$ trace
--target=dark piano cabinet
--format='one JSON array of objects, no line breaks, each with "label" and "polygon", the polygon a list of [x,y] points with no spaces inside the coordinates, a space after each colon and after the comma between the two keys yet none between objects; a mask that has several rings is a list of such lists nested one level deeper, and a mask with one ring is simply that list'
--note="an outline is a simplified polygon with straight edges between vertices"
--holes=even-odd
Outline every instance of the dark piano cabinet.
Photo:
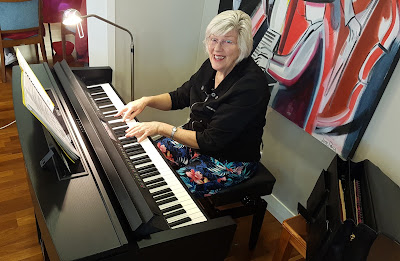
[{"label": "dark piano cabinet", "polygon": [[[75,137],[80,150],[82,160],[85,160],[88,174],[71,179],[59,180],[55,172],[54,165],[50,162],[42,169],[39,163],[49,150],[41,123],[26,109],[22,102],[20,68],[16,65],[13,69],[13,98],[15,113],[21,145],[27,170],[28,180],[38,226],[38,235],[46,256],[51,260],[154,260],[158,259],[169,260],[223,260],[227,254],[236,228],[234,221],[228,217],[215,219],[189,226],[157,232],[142,240],[136,240],[107,181],[103,176],[101,164],[96,159],[85,134],[78,127],[79,137]],[[71,108],[62,92],[59,81],[46,64],[38,64],[31,67],[44,88],[52,90],[57,94],[69,120],[74,119],[75,115]],[[85,68],[74,72],[81,78],[86,79],[89,83],[98,81],[111,82],[111,69],[105,68],[89,69]],[[203,250],[199,252],[193,245],[199,245]]]}]

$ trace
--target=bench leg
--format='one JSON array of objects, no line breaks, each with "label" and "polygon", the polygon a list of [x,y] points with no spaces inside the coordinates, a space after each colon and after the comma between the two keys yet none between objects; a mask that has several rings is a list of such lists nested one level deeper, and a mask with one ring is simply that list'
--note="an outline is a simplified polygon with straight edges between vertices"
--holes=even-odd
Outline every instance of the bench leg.
[{"label": "bench leg", "polygon": [[267,202],[263,199],[260,197],[256,199],[255,206],[256,208],[252,221],[251,231],[249,243],[249,249],[252,250],[254,249],[257,243],[258,239],[261,229],[267,206]]}]

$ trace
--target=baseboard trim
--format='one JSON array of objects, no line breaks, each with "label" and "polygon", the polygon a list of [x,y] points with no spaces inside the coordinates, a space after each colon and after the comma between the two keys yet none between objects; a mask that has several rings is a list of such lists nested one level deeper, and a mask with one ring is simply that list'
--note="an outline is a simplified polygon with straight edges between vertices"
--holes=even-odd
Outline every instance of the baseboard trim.
[{"label": "baseboard trim", "polygon": [[296,215],[296,213],[294,213],[289,209],[277,198],[272,194],[262,197],[268,204],[267,209],[281,224],[285,219],[287,219]]}]

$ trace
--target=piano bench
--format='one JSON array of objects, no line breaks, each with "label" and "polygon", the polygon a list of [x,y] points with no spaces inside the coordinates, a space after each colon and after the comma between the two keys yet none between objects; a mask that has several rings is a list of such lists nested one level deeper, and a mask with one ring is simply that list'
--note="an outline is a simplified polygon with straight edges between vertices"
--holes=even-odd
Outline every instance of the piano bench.
[{"label": "piano bench", "polygon": [[267,202],[263,199],[261,197],[272,193],[272,190],[276,180],[275,178],[263,164],[259,163],[258,169],[254,176],[243,182],[232,187],[224,189],[214,195],[200,199],[200,203],[208,215],[212,218],[229,215],[235,218],[251,215],[253,215],[252,224],[249,242],[249,249],[254,249],[256,245],[262,225],[267,206]]}]

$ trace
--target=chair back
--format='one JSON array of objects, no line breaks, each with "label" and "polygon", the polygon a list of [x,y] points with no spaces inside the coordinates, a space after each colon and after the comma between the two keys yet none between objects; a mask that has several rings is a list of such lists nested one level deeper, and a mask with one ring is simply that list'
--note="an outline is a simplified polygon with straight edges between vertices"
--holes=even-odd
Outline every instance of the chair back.
[{"label": "chair back", "polygon": [[39,62],[39,58],[38,43],[40,47],[43,58],[43,62],[47,62],[46,52],[43,38],[45,32],[42,21],[42,0],[0,0],[0,52],[1,74],[2,81],[6,83],[6,74],[5,61],[4,48],[8,48],[21,45],[27,45],[34,44],[35,48],[37,61]]},{"label": "chair back", "polygon": [[29,30],[36,30],[40,27],[41,23],[41,0],[7,0],[9,1],[0,0],[0,30],[4,32],[5,31],[11,31],[28,29]]}]

